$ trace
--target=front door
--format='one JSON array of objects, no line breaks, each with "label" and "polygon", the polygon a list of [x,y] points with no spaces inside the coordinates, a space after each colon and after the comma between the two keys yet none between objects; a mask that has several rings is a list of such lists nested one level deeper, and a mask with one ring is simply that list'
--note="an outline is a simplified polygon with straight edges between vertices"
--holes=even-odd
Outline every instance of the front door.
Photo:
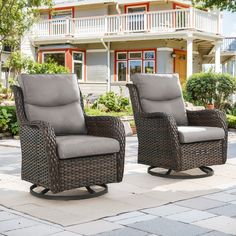
[{"label": "front door", "polygon": [[174,72],[179,74],[179,76],[181,84],[185,83],[187,75],[187,56],[186,51],[175,51],[176,56],[174,62]]}]

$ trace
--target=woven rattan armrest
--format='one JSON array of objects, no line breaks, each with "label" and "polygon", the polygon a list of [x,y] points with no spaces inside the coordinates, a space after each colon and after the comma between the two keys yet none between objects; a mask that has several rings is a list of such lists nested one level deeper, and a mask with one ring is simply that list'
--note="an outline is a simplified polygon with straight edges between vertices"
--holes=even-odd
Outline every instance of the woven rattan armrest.
[{"label": "woven rattan armrest", "polygon": [[120,119],[115,117],[107,116],[85,116],[86,128],[87,126],[88,135],[93,135],[97,136],[113,138],[118,140],[119,142],[123,142],[125,139],[125,135],[124,126]]},{"label": "woven rattan armrest", "polygon": [[119,141],[120,146],[120,150],[117,154],[117,180],[118,182],[122,181],[123,175],[124,166],[125,146],[125,141],[126,143],[125,136],[125,131],[124,126],[120,119],[115,117],[107,116],[85,116],[85,120],[88,133],[88,135],[92,135],[96,136],[113,138]]},{"label": "woven rattan armrest", "polygon": [[221,111],[217,110],[201,110],[199,111],[187,111],[187,114],[189,125],[196,126],[205,126],[218,127],[223,128],[227,133],[227,122],[225,113]]}]

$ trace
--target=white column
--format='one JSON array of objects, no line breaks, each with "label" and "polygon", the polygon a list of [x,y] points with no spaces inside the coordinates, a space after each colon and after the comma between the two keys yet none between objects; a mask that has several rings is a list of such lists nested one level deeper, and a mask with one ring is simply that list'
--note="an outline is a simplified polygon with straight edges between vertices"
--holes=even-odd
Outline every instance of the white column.
[{"label": "white column", "polygon": [[192,37],[188,37],[187,40],[187,80],[193,73],[193,39]]},{"label": "white column", "polygon": [[111,76],[110,63],[111,59],[110,61],[110,42],[108,42],[107,49],[107,92],[110,92],[111,90]]},{"label": "white column", "polygon": [[233,65],[233,76],[236,77],[236,55],[234,56]]},{"label": "white column", "polygon": [[221,73],[221,49],[222,41],[217,41],[215,44],[215,72],[217,73]]}]

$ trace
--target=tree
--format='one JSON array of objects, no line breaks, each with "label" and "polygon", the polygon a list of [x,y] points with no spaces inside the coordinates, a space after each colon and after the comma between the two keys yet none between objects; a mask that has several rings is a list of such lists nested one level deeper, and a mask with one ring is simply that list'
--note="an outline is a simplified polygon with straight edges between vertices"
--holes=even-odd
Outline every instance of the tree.
[{"label": "tree", "polygon": [[226,10],[234,12],[236,11],[236,0],[192,0],[194,6],[195,5],[199,5],[205,8],[216,8],[222,10]]},{"label": "tree", "polygon": [[16,48],[19,46],[21,38],[24,34],[32,25],[37,17],[39,13],[39,7],[45,5],[51,7],[51,0],[0,0],[0,79],[1,77],[1,57],[2,53],[3,45],[8,45],[14,48]]}]

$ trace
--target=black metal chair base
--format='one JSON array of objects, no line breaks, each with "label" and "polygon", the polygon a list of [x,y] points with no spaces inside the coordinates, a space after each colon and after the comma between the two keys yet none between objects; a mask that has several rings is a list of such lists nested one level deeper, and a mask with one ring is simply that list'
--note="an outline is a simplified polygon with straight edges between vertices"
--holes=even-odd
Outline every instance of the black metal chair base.
[{"label": "black metal chair base", "polygon": [[159,167],[157,167],[152,166],[148,168],[148,173],[154,176],[158,176],[164,178],[181,179],[190,179],[203,178],[208,177],[214,175],[214,172],[212,168],[204,166],[199,167],[200,170],[206,174],[192,175],[171,175],[172,169],[169,169],[167,172],[163,173],[152,171],[154,169]]},{"label": "black metal chair base", "polygon": [[38,186],[34,184],[30,188],[30,192],[32,195],[37,197],[40,198],[52,200],[79,200],[92,198],[101,196],[107,193],[108,191],[108,186],[105,184],[101,185],[97,185],[103,188],[102,189],[100,188],[95,190],[90,187],[91,186],[86,186],[88,193],[84,194],[76,195],[66,195],[50,194],[46,194],[51,190],[46,188],[42,190],[39,192],[35,191],[35,189],[40,186]]}]

